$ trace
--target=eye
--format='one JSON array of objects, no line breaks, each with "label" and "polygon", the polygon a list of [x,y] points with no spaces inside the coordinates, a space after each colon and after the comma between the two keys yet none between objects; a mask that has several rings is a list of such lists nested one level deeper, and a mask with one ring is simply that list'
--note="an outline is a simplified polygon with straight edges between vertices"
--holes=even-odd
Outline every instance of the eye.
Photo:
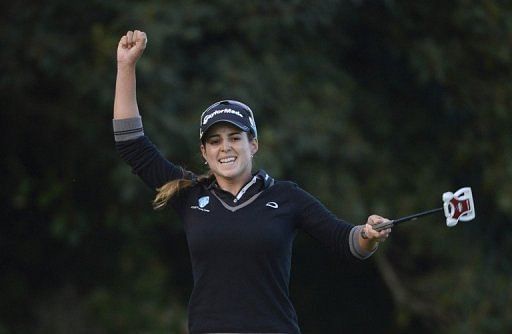
[{"label": "eye", "polygon": [[235,142],[238,141],[240,141],[242,139],[241,135],[233,135],[235,136],[231,136],[231,140]]},{"label": "eye", "polygon": [[209,138],[207,141],[208,144],[211,145],[218,145],[220,142],[221,141],[217,138]]}]

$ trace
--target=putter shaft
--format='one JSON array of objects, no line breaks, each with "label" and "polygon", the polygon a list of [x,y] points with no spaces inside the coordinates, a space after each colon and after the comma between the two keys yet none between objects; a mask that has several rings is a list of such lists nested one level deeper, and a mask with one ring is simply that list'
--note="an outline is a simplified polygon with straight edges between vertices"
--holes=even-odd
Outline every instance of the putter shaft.
[{"label": "putter shaft", "polygon": [[396,225],[407,221],[414,220],[420,217],[432,214],[444,210],[442,206],[441,208],[438,208],[418,213],[407,216],[389,221],[376,224],[376,225],[372,226],[374,230],[379,231],[389,228],[390,228]]}]

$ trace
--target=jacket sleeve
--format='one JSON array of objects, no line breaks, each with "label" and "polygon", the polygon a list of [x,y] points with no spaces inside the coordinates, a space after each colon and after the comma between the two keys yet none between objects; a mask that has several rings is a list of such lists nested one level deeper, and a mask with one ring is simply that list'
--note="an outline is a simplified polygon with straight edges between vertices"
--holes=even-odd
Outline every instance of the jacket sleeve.
[{"label": "jacket sleeve", "polygon": [[166,160],[151,141],[144,135],[141,117],[127,119],[113,120],[115,146],[122,159],[132,168],[132,172],[140,177],[146,185],[155,190],[171,180],[183,178],[193,178],[193,174],[185,171],[180,167]]},{"label": "jacket sleeve", "polygon": [[298,194],[299,216],[298,224],[301,229],[337,254],[342,258],[346,258],[350,255],[362,260],[371,256],[375,251],[369,252],[359,246],[358,237],[363,226],[359,225],[355,226],[344,221],[338,218],[331,212],[317,199],[310,194],[296,186],[296,190]]}]

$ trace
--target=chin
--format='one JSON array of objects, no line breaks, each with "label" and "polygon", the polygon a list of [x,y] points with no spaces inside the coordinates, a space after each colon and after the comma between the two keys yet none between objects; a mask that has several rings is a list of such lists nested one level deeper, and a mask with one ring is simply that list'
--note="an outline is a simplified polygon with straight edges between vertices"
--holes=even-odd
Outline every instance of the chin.
[{"label": "chin", "polygon": [[246,173],[246,171],[242,169],[238,168],[234,168],[230,169],[219,169],[216,174],[220,177],[231,180],[235,180],[238,178],[243,177]]},{"label": "chin", "polygon": [[238,178],[236,177],[240,177],[242,174],[242,173],[234,171],[228,171],[226,172],[219,172],[218,175],[223,178],[232,180]]}]

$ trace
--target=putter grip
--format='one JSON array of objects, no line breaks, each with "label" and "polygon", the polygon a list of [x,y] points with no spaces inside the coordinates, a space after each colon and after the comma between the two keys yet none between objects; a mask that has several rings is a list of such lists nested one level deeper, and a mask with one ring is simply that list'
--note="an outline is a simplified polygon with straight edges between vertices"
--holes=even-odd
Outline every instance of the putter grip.
[{"label": "putter grip", "polygon": [[373,229],[377,231],[381,231],[388,228],[392,228],[394,224],[394,223],[393,219],[392,221],[388,221],[379,223],[372,226]]},{"label": "putter grip", "polygon": [[[372,225],[372,228],[377,231],[381,231],[388,228],[392,228],[394,224],[394,220],[390,221],[388,221]],[[363,231],[361,231],[361,236],[365,239],[367,239],[366,233]]]}]

